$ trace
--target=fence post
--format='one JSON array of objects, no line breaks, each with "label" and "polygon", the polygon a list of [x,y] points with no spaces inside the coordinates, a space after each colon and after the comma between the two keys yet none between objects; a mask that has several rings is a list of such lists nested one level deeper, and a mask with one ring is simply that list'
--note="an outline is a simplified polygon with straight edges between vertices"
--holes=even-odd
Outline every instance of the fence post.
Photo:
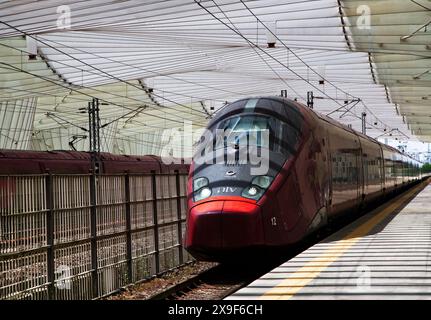
[{"label": "fence post", "polygon": [[155,255],[155,262],[156,274],[160,274],[160,257],[159,246],[158,221],[157,204],[157,200],[156,179],[156,175],[155,171],[151,171],[152,197],[153,195],[153,213],[154,233]]},{"label": "fence post", "polygon": [[92,275],[92,279],[93,297],[95,298],[99,296],[98,276],[97,241],[97,206],[96,183],[96,174],[93,169],[90,176],[90,192],[91,214],[91,253]]},{"label": "fence post", "polygon": [[181,197],[180,178],[179,171],[175,169],[176,186],[177,206],[177,217],[178,235],[178,239],[179,247],[178,245],[179,253],[179,263],[181,266],[184,262],[183,253],[183,249],[182,224],[181,203]]},{"label": "fence post", "polygon": [[48,297],[49,301],[54,299],[55,268],[54,253],[54,234],[53,197],[53,178],[51,172],[47,171],[47,175],[45,176],[46,198],[47,211],[46,213],[47,251],[47,263]]},{"label": "fence post", "polygon": [[125,206],[126,212],[126,243],[127,265],[128,279],[129,283],[133,283],[132,262],[132,249],[131,222],[130,199],[130,177],[128,173],[126,173],[125,178],[125,198],[126,202]]}]

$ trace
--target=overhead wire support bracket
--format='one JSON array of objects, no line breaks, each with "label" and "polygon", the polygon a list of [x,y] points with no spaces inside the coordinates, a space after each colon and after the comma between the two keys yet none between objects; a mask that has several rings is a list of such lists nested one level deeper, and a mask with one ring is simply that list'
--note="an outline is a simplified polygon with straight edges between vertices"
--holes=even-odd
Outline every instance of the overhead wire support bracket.
[{"label": "overhead wire support bracket", "polygon": [[212,114],[207,110],[203,101],[199,101],[200,104],[202,108],[207,115],[206,119],[208,119],[212,118],[213,114]]},{"label": "overhead wire support bracket", "polygon": [[396,132],[397,132],[401,135],[405,137],[407,139],[409,139],[409,137],[404,133],[397,128],[394,128],[389,131],[382,134],[374,138],[377,139],[386,135],[388,135],[392,136],[393,134],[391,133]]},{"label": "overhead wire support bracket", "polygon": [[[49,117],[55,121],[55,122],[64,127],[64,124],[68,124],[72,126],[80,129],[84,131],[88,132],[88,129],[85,128],[77,125],[55,114],[51,112],[47,112],[46,115],[48,117]],[[59,122],[62,121],[63,121],[63,123]],[[61,121],[58,121],[59,120]]]},{"label": "overhead wire support bracket", "polygon": [[311,109],[313,109],[314,105],[314,96],[313,91],[308,91],[307,94],[307,106]]},{"label": "overhead wire support bracket", "polygon": [[77,151],[77,150],[74,144],[77,142],[78,142],[87,138],[87,136],[85,135],[73,135],[72,138],[72,140],[68,143],[70,147],[73,151]]},{"label": "overhead wire support bracket", "polygon": [[[120,120],[129,116],[130,114],[130,117],[124,122],[126,123],[130,122],[133,118],[137,116],[149,106],[145,105],[142,105],[144,106],[139,106],[138,108],[134,109],[119,117],[108,122],[107,122],[100,126],[100,128],[104,128],[111,124],[116,122]],[[110,105],[108,104],[103,104],[106,105]]]},{"label": "overhead wire support bracket", "polygon": [[365,136],[366,134],[366,119],[367,113],[363,112],[362,112],[361,116],[362,124],[362,132]]},{"label": "overhead wire support bracket", "polygon": [[[337,112],[344,112],[338,117],[340,118],[344,117],[346,113],[351,112],[351,111],[357,104],[361,102],[361,99],[355,99],[348,102],[348,103],[325,115],[329,116]],[[354,103],[352,106],[348,107],[349,104],[351,104]]]},{"label": "overhead wire support bracket", "polygon": [[100,173],[101,168],[100,153],[100,127],[99,104],[99,99],[93,98],[91,102],[88,103],[89,127],[91,161],[93,173]]},{"label": "overhead wire support bracket", "polygon": [[420,27],[419,28],[408,35],[404,36],[400,38],[401,41],[405,41],[417,34],[418,32],[425,28],[426,29],[431,23],[431,18],[429,21]]},{"label": "overhead wire support bracket", "polygon": [[421,73],[414,76],[413,77],[414,80],[418,80],[423,76],[431,72],[431,69],[429,69]]},{"label": "overhead wire support bracket", "polygon": [[154,89],[149,87],[145,84],[143,80],[139,79],[138,81],[142,88],[149,98],[154,104],[155,105],[161,108],[165,107],[164,106],[158,102],[155,98]]}]

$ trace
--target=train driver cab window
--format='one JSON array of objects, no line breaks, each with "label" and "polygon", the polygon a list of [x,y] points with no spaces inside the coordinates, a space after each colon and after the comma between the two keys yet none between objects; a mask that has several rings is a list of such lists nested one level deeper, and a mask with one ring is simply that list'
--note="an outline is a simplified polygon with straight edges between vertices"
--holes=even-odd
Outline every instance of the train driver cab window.
[{"label": "train driver cab window", "polygon": [[[223,143],[219,138],[216,145],[216,149],[229,146],[238,148],[241,141],[248,141],[248,146],[268,147],[270,151],[285,154],[292,154],[299,138],[299,134],[298,130],[289,124],[267,116],[261,115],[242,115],[227,119],[221,122],[217,127],[218,130],[223,130],[228,132]],[[264,140],[268,138],[269,133],[269,141]]]},{"label": "train driver cab window", "polygon": [[216,149],[229,146],[237,148],[239,147],[240,143],[248,143],[249,146],[268,147],[271,149],[271,140],[265,143],[265,132],[271,137],[273,134],[275,125],[273,120],[263,116],[245,115],[247,116],[239,116],[228,119],[220,123],[217,129],[225,131],[225,137],[224,141],[217,141]]}]

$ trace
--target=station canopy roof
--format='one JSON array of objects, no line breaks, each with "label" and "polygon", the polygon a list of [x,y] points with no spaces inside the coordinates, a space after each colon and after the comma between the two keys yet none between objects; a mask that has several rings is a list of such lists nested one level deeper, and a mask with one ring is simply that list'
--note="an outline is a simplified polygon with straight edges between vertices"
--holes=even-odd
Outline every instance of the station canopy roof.
[{"label": "station canopy roof", "polygon": [[[194,128],[205,126],[212,114],[226,103],[243,97],[280,94],[281,90],[287,90],[287,97],[306,103],[308,91],[313,91],[315,109],[360,131],[362,114],[366,112],[367,134],[376,138],[431,141],[430,85],[431,81],[431,0],[375,0],[371,1],[339,0],[200,0],[142,1],[138,0],[36,1],[0,1],[0,115],[5,120],[0,125],[0,147],[49,149],[68,148],[68,141],[82,133],[79,128],[86,125],[87,115],[81,112],[92,98],[100,98],[102,123],[108,124],[104,132],[106,151],[125,153],[157,153],[161,147],[156,140],[162,129],[180,127],[185,120],[192,121]],[[85,141],[79,147],[85,150]]]}]

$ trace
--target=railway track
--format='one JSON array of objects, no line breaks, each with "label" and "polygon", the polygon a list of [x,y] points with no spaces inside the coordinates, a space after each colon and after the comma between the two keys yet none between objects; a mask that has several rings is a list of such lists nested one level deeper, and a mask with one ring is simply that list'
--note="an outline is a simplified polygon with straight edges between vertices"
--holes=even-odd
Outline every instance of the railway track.
[{"label": "railway track", "polygon": [[339,220],[330,227],[305,239],[299,244],[290,248],[286,251],[280,251],[279,255],[275,254],[264,259],[265,263],[259,264],[255,261],[240,265],[219,264],[190,278],[176,284],[148,298],[150,300],[221,300],[269,272],[282,263],[290,259],[339,229],[350,222],[359,217],[352,215],[349,219]]},{"label": "railway track", "polygon": [[243,287],[247,285],[274,267],[274,263],[270,266],[260,267],[254,269],[236,266],[226,265],[218,265],[199,274],[175,285],[160,293],[156,294],[149,298],[151,300],[221,300]]},{"label": "railway track", "polygon": [[298,244],[285,251],[280,251],[280,254],[268,258],[264,264],[251,267],[256,261],[250,262],[242,266],[220,264],[173,286],[165,290],[150,297],[149,300],[221,300],[254,281],[289,259],[293,257],[354,221],[366,213],[381,205],[384,201],[380,200],[359,212],[334,220],[325,228],[315,233],[310,235]]}]

